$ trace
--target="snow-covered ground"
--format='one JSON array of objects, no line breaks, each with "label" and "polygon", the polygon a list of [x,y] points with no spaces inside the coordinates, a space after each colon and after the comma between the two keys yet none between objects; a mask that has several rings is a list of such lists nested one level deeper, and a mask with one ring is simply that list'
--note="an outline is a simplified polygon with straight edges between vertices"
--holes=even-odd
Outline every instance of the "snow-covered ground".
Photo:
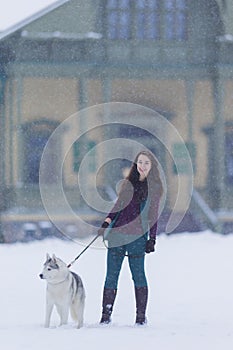
[{"label": "snow-covered ground", "polygon": [[55,253],[68,263],[82,250],[83,246],[71,242],[53,239],[22,244],[0,245],[1,276],[0,299],[0,338],[1,350],[33,350],[54,349],[59,350],[94,349],[129,350],[150,349],[165,350],[220,349],[229,350],[233,348],[233,235],[224,236],[208,232],[194,234],[180,234],[169,236],[162,235],[158,236],[157,252],[146,256],[146,266],[150,289],[148,312],[148,325],[144,327],[134,327],[135,311],[133,287],[126,259],[124,264],[119,284],[119,289],[113,316],[113,323],[108,326],[98,326],[101,310],[101,297],[105,271],[105,263],[106,251],[102,249],[88,249],[72,268],[82,277],[86,290],[85,326],[78,331],[70,319],[68,326],[58,327],[58,315],[54,312],[50,329],[44,329],[45,293],[46,283],[37,276],[41,272],[46,252]]}]

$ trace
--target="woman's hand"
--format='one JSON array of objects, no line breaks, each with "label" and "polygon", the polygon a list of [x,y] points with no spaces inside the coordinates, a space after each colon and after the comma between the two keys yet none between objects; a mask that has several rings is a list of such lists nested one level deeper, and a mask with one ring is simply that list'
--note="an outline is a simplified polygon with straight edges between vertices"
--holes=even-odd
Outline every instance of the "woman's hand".
[{"label": "woman's hand", "polygon": [[146,245],[145,253],[146,251],[146,253],[150,253],[155,251],[155,244],[156,242],[154,238],[149,238],[151,239],[147,240]]},{"label": "woman's hand", "polygon": [[99,236],[103,236],[104,234],[105,229],[109,226],[109,223],[106,221],[104,221],[101,227],[100,229],[99,227],[98,234]]}]

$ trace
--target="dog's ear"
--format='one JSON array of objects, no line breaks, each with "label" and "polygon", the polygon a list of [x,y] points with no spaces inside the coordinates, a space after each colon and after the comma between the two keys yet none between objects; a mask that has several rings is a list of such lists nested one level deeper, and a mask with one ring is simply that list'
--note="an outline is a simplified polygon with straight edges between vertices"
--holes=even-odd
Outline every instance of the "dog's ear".
[{"label": "dog's ear", "polygon": [[60,266],[61,265],[65,263],[61,260],[63,259],[61,259],[54,254],[53,253],[52,259],[54,263]]},{"label": "dog's ear", "polygon": [[49,254],[47,252],[46,257],[46,261],[49,261],[51,259]]}]

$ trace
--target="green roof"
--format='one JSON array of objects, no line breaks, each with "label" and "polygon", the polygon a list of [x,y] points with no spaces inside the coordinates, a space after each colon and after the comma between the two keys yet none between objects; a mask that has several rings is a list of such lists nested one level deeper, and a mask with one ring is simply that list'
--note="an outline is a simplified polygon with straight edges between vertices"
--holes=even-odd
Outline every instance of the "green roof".
[{"label": "green roof", "polygon": [[59,0],[45,9],[37,13],[14,26],[2,33],[0,33],[0,39],[6,38],[19,30],[23,32],[23,36],[35,37],[36,38],[41,37],[46,38],[46,36],[56,36],[63,35],[67,37],[77,34],[78,36],[87,35],[87,33],[95,33],[97,20],[96,19],[98,6],[100,0],[92,1],[94,0]]},{"label": "green roof", "polygon": [[67,2],[63,5],[59,7],[48,13],[42,17],[34,21],[24,28],[27,32],[31,34],[35,33],[55,33],[53,32],[62,33],[69,33],[84,34],[90,32],[95,32],[96,30],[95,26],[96,22],[96,11],[97,5],[95,1],[89,0],[72,0]]}]

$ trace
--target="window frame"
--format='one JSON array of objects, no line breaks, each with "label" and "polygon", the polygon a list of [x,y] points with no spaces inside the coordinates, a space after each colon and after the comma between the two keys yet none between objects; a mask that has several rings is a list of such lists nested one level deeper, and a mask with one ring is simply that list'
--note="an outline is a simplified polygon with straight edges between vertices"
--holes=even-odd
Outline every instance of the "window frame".
[{"label": "window frame", "polygon": [[[38,120],[30,121],[25,123],[21,126],[22,134],[22,147],[23,151],[22,168],[22,182],[27,185],[34,186],[39,186],[39,175],[40,163],[43,152],[47,142],[52,133],[56,128],[59,124],[57,122],[46,119],[40,119]],[[53,184],[57,182],[56,174],[59,163],[58,159],[60,154],[59,150],[59,146],[57,143],[53,145],[53,151],[51,155],[50,161],[48,165],[48,175],[46,178],[47,184]]]},{"label": "window frame", "polygon": [[232,126],[229,128],[230,129],[225,131],[225,183],[228,185],[233,185],[233,128]]},{"label": "window frame", "polygon": [[[159,0],[106,0],[105,13],[105,28],[106,30],[105,37],[110,40],[128,40],[132,39],[142,41],[148,41],[185,42],[188,38],[188,0],[163,0],[162,2]],[[154,23],[155,27],[151,31],[150,24]],[[172,26],[167,26],[168,22],[170,22]],[[152,8],[155,11],[151,12]]]}]

